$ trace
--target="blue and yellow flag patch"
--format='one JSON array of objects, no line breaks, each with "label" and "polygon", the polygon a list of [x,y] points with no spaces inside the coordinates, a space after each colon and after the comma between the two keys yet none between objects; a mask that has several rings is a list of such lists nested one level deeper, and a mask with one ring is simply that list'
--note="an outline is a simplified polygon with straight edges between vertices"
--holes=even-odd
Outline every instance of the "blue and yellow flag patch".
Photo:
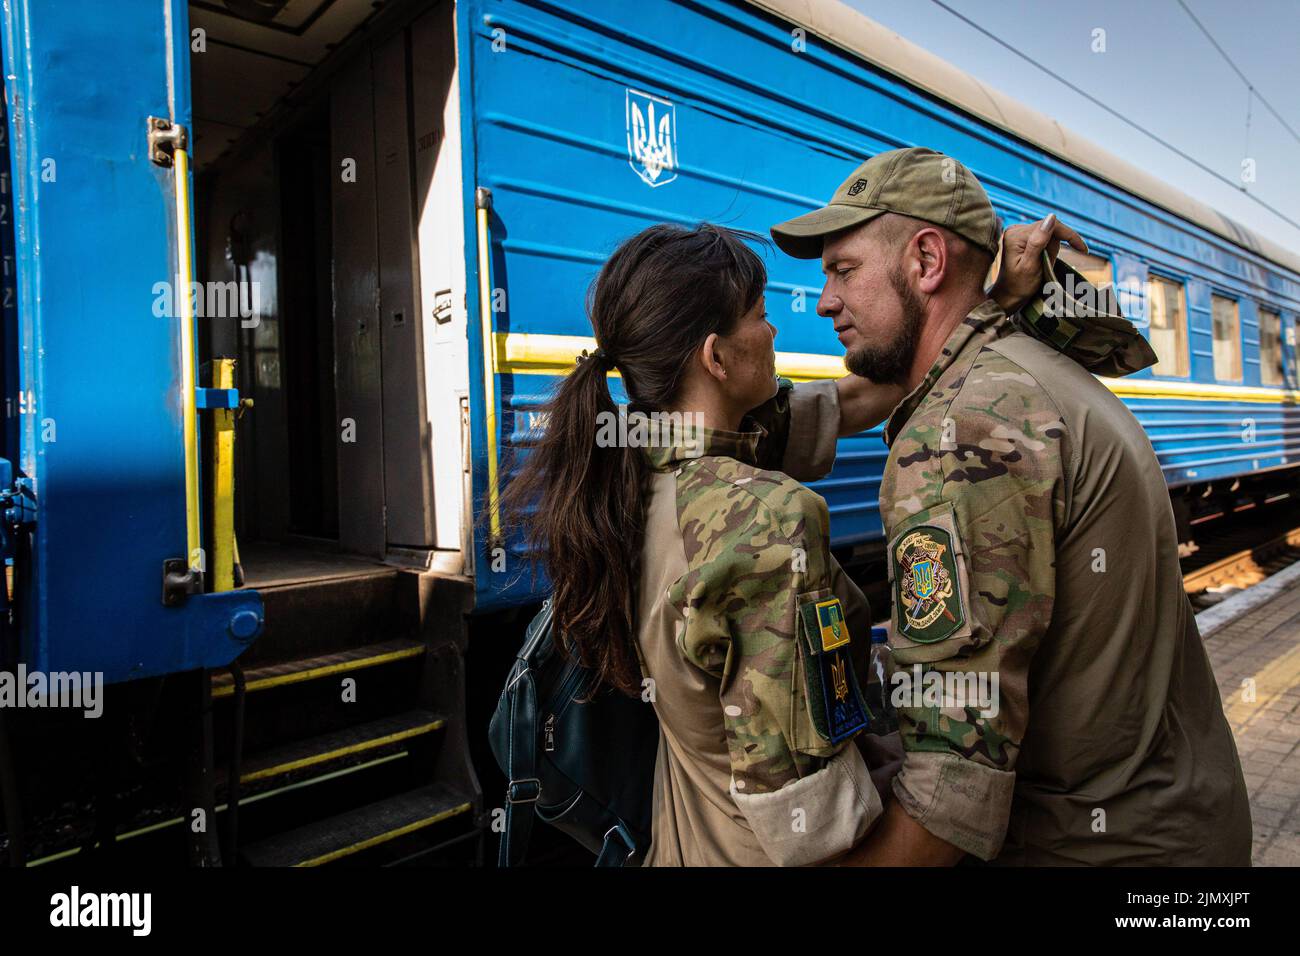
[{"label": "blue and yellow flag patch", "polygon": [[842,605],[837,597],[821,600],[809,600],[800,604],[800,620],[804,647],[809,656],[804,670],[809,707],[814,727],[819,736],[833,743],[837,743],[852,736],[867,725],[868,717],[849,651],[851,640]]},{"label": "blue and yellow flag patch", "polygon": [[816,603],[817,621],[823,651],[828,651],[849,644],[849,637],[847,625],[844,619],[843,610],[839,598]]}]

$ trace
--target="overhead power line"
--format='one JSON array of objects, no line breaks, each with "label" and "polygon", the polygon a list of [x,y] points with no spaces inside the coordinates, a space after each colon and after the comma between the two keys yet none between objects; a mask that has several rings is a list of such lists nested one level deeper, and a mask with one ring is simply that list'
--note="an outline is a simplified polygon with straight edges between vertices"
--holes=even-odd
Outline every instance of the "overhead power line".
[{"label": "overhead power line", "polygon": [[1293,219],[1252,193],[1241,190],[1239,185],[1176,146],[1142,126],[1076,85],[1038,62],[940,0],[932,0],[933,3],[1026,62],[1032,65],[1106,112],[1164,147],[1204,172],[1230,187],[1240,195],[1250,199],[1293,227],[1300,230],[1300,223]]},{"label": "overhead power line", "polygon": [[1255,98],[1259,100],[1288,132],[1300,143],[1300,136],[1259,91],[1257,87],[1251,82],[1199,19],[1195,15],[1183,0],[1176,0],[1181,7],[1238,76],[1247,86]]}]

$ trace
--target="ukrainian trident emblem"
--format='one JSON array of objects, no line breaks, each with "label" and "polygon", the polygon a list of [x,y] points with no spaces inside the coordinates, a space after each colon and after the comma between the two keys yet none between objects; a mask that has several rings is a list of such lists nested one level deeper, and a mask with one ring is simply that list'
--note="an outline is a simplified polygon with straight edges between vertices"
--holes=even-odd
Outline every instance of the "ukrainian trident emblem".
[{"label": "ukrainian trident emblem", "polygon": [[675,107],[671,101],[628,88],[626,92],[626,127],[629,165],[643,181],[653,188],[673,181],[677,175],[675,124]]},{"label": "ukrainian trident emblem", "polygon": [[928,599],[933,596],[936,587],[933,560],[917,560],[912,566],[913,580],[913,588],[917,597],[921,599]]},{"label": "ukrainian trident emblem", "polygon": [[836,699],[841,702],[847,699],[849,690],[846,675],[846,661],[838,658],[831,664],[832,682]]},{"label": "ukrainian trident emblem", "polygon": [[927,528],[917,530],[905,536],[895,548],[894,557],[898,582],[898,600],[902,606],[905,629],[923,632],[942,618],[956,624],[958,618],[949,607],[948,601],[954,596],[954,566],[948,545],[935,539],[943,533],[933,534]]}]

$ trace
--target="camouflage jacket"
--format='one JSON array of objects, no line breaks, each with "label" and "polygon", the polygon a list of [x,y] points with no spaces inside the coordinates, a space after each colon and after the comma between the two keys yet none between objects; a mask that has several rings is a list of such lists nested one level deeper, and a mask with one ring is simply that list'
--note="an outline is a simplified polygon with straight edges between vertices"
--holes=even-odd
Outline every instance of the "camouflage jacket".
[{"label": "camouflage jacket", "polygon": [[829,553],[827,505],[819,495],[780,473],[754,466],[761,428],[739,433],[702,429],[702,445],[647,448],[651,469],[636,642],[661,727],[650,865],[797,864],[814,862],[849,849],[880,812],[879,798],[851,738],[868,719],[855,674],[865,674],[871,619],[865,598]]},{"label": "camouflage jacket", "polygon": [[[1119,374],[1149,365],[1155,355],[1132,327],[1115,313],[1096,317],[1066,301],[1010,319],[988,300],[956,326],[924,380],[895,408],[884,429],[890,449],[880,493],[892,599],[890,642],[896,667],[893,684],[906,760],[892,790],[906,811],[938,837],[984,860],[1041,863],[1234,863],[1249,859],[1249,817],[1232,740],[1182,586],[1169,496],[1149,439],[1125,406],[1081,366]],[[806,430],[829,431],[806,412],[809,402],[829,402],[834,383],[824,383],[789,405],[787,462],[799,477],[810,477],[788,455]]]},{"label": "camouflage jacket", "polygon": [[[928,700],[915,694],[896,700],[906,760],[894,792],[910,812],[937,835],[981,858],[991,859],[1001,847],[1014,789],[1016,756],[1027,724],[1027,666],[1052,617],[1055,586],[1055,531],[1065,520],[1065,470],[1072,451],[1058,410],[1017,362],[988,347],[1016,330],[994,303],[988,301],[971,313],[949,338],[925,380],[896,407],[884,429],[890,452],[881,486],[881,512],[887,540],[892,606],[890,643],[896,667],[924,692],[927,672],[975,677],[974,691],[996,694],[996,705],[984,708],[951,695]],[[996,689],[987,682],[993,673],[999,678]]]}]

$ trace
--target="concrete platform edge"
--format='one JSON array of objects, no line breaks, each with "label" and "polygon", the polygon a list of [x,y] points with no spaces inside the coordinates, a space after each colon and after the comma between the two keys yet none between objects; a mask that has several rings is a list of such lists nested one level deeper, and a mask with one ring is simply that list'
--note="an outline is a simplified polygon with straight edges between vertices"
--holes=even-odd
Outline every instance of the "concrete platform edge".
[{"label": "concrete platform edge", "polygon": [[1196,615],[1198,629],[1203,639],[1208,638],[1234,621],[1278,595],[1300,579],[1300,560],[1279,572],[1207,609]]}]

